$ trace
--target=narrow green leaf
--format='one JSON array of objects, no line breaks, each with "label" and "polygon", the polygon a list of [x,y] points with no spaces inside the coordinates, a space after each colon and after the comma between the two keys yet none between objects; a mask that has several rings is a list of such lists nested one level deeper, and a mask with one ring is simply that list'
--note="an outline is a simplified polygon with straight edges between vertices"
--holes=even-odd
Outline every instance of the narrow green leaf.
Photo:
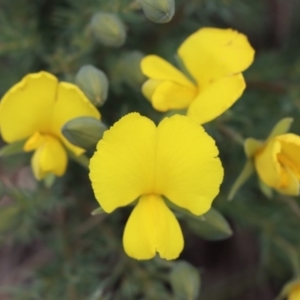
[{"label": "narrow green leaf", "polygon": [[267,139],[268,140],[269,140],[276,136],[287,133],[290,129],[291,125],[293,121],[293,118],[283,118],[285,119],[281,119],[273,128]]},{"label": "narrow green leaf", "polygon": [[61,130],[65,138],[71,143],[77,146],[82,148],[87,149],[94,147],[102,137],[104,132],[108,128],[101,122],[94,118],[90,117],[80,117],[71,120],[64,125]]},{"label": "narrow green leaf", "polygon": [[26,141],[26,139],[25,139],[7,145],[3,147],[2,148],[0,151],[0,156],[3,157],[4,157],[17,154],[24,153],[24,152],[23,148]]},{"label": "narrow green leaf", "polygon": [[252,161],[251,160],[247,160],[245,165],[242,171],[236,180],[231,189],[229,193],[228,200],[232,200],[234,197],[236,193],[240,188],[248,179],[252,174],[254,171],[254,166]]},{"label": "narrow green leaf", "polygon": [[184,261],[177,261],[175,265],[171,271],[170,276],[170,282],[174,295],[177,300],[194,300],[198,297],[200,290],[200,276],[198,271],[193,266],[188,263]]},{"label": "narrow green leaf", "polygon": [[232,236],[232,231],[229,224],[225,218],[215,209],[211,208],[207,213],[201,216],[197,216],[190,214],[185,218],[187,224],[191,230],[202,238],[208,240],[222,240],[228,238]]}]

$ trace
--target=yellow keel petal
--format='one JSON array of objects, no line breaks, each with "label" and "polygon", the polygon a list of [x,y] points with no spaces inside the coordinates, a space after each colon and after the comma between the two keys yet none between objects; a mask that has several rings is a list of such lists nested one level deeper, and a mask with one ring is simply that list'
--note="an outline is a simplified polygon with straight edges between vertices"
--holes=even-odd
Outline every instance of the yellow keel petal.
[{"label": "yellow keel petal", "polygon": [[126,225],[123,238],[123,242],[125,251],[128,255],[136,259],[143,260],[153,258],[156,254],[157,251],[161,258],[169,260],[177,258],[183,249],[184,242],[180,226],[174,215],[166,205],[162,198],[156,195],[146,195],[141,197],[137,205],[134,209],[129,218]]}]

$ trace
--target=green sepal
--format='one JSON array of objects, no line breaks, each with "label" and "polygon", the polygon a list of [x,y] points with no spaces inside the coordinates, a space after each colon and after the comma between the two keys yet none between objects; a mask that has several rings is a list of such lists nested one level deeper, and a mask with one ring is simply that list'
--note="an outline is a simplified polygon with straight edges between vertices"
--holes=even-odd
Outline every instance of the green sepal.
[{"label": "green sepal", "polygon": [[286,283],[283,287],[280,293],[275,299],[276,300],[283,300],[287,297],[288,297],[290,293],[295,287],[300,286],[300,278],[296,278]]},{"label": "green sepal", "polygon": [[102,137],[104,132],[107,128],[102,122],[92,117],[79,117],[69,121],[62,127],[61,131],[65,138],[72,144],[81,148],[88,149],[94,147]]},{"label": "green sepal", "polygon": [[264,142],[257,140],[253,138],[247,138],[244,143],[244,149],[245,153],[248,158],[252,158],[257,151],[261,148],[264,143]]},{"label": "green sepal", "polygon": [[273,128],[267,139],[268,140],[269,140],[279,135],[287,133],[290,129],[291,125],[293,121],[293,118],[283,118],[285,119],[281,119]]},{"label": "green sepal", "polygon": [[193,300],[197,299],[200,292],[201,281],[199,273],[196,268],[195,268],[190,264],[184,261],[179,261],[174,264],[174,266],[171,271],[170,276],[170,283],[176,300],[187,300],[185,299]]},{"label": "green sepal", "polygon": [[92,211],[91,214],[93,216],[94,216],[105,213],[102,207],[98,207],[98,208]]},{"label": "green sepal", "polygon": [[26,152],[24,150],[24,146],[26,142],[26,139],[25,139],[23,140],[22,140],[6,145],[5,146],[1,148],[0,153],[0,157],[4,157],[13,155],[22,153]]},{"label": "green sepal", "polygon": [[258,180],[259,187],[262,193],[269,199],[271,199],[273,195],[273,190],[272,188],[268,186],[263,182],[259,179]]},{"label": "green sepal", "polygon": [[53,183],[54,184],[56,177],[56,175],[52,173],[49,174],[43,179],[44,185],[48,188],[52,187]]},{"label": "green sepal", "polygon": [[215,209],[211,208],[208,212],[200,216],[196,216],[190,213],[185,220],[190,229],[196,234],[205,240],[214,241],[226,239],[232,236],[233,232],[229,224],[225,218]]},{"label": "green sepal", "polygon": [[144,13],[148,19],[156,23],[166,23],[170,21],[174,15],[175,11],[175,1],[173,0],[140,0],[140,3],[144,12]]},{"label": "green sepal", "polygon": [[229,193],[228,200],[232,200],[234,197],[236,193],[240,188],[248,179],[252,174],[254,171],[254,165],[252,161],[253,160],[247,160],[240,174],[234,183]]}]

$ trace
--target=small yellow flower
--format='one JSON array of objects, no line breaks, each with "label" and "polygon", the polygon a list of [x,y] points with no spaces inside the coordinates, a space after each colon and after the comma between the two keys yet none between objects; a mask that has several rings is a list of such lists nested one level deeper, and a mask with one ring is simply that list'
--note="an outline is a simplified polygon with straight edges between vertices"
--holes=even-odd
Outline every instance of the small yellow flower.
[{"label": "small yellow flower", "polygon": [[275,125],[267,139],[264,141],[257,140],[253,138],[248,138],[245,140],[244,147],[245,152],[248,159],[241,173],[232,187],[229,195],[229,199],[232,199],[237,191],[255,170],[256,170],[260,180],[260,187],[266,196],[271,197],[273,187],[277,192],[288,195],[299,195],[300,173],[300,136],[292,133],[286,133],[289,131],[293,118],[284,118]]},{"label": "small yellow flower", "polygon": [[288,298],[286,299],[291,300],[300,300],[300,286],[299,284],[295,286],[290,290],[290,291],[288,295]]},{"label": "small yellow flower", "polygon": [[278,191],[280,193],[290,195],[299,195],[300,167],[300,136],[290,133],[276,136],[270,139],[254,153],[254,162],[258,175],[262,182]]},{"label": "small yellow flower", "polygon": [[233,105],[236,100],[241,96],[245,88],[245,82],[242,73],[252,63],[254,56],[254,52],[245,35],[231,29],[202,28],[187,38],[181,45],[178,50],[178,56],[182,61],[186,70],[194,80],[190,79],[176,68],[163,59],[155,55],[146,56],[141,63],[142,72],[150,79],[143,84],[142,91],[145,97],[150,100],[153,106],[156,110],[164,112],[173,109],[187,109],[187,115],[192,118],[197,122],[201,124],[208,122],[217,117]]},{"label": "small yellow flower", "polygon": [[181,252],[184,244],[181,230],[177,220],[164,201],[163,197],[167,198],[175,204],[188,210],[195,215],[200,215],[208,211],[214,198],[218,194],[223,175],[223,168],[218,157],[218,150],[213,139],[195,122],[184,116],[177,115],[170,118],[166,118],[156,127],[152,121],[134,112],[125,116],[106,132],[102,140],[98,143],[96,151],[90,162],[90,177],[96,198],[105,212],[109,213],[120,207],[128,205],[137,200],[137,204],[129,218],[124,231],[123,242],[126,253],[130,256],[137,259],[151,259],[158,252],[161,257],[167,259],[176,259]]},{"label": "small yellow flower", "polygon": [[8,143],[13,143],[20,140],[27,139],[23,149],[26,151],[35,151],[32,158],[32,167],[35,177],[39,180],[51,173],[61,177],[65,172],[67,164],[67,154],[65,147],[77,155],[83,154],[84,150],[69,143],[64,137],[61,132],[61,127],[68,121],[74,118],[82,116],[89,116],[100,120],[100,115],[96,108],[91,104],[78,87],[72,84],[64,82],[59,83],[57,78],[49,73],[45,72],[40,72],[27,75],[20,82],[15,85],[4,95],[0,105],[0,128],[3,139]]}]

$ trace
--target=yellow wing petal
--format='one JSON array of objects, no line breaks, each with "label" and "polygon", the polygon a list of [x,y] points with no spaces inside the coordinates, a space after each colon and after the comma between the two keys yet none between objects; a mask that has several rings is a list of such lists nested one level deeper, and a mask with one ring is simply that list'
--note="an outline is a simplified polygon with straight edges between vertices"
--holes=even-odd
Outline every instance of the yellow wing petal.
[{"label": "yellow wing petal", "polygon": [[264,147],[261,151],[257,152],[254,158],[255,167],[260,178],[265,184],[271,187],[276,188],[280,186],[282,169],[278,161],[277,155],[280,153],[281,149],[280,143],[273,137]]},{"label": "yellow wing petal", "polygon": [[235,75],[221,78],[218,80],[207,86],[204,90],[200,90],[199,94],[196,98],[191,104],[188,109],[187,115],[194,120],[200,124],[203,124],[212,120],[220,115],[233,105],[238,99],[242,94],[245,87],[245,83],[242,74]]},{"label": "yellow wing petal", "polygon": [[254,55],[254,51],[248,41],[246,36],[234,30],[230,29],[202,28],[187,38],[182,44],[178,50],[179,55],[188,70],[198,83],[200,88],[206,86],[212,80],[225,76],[241,72],[247,68],[253,61]]},{"label": "yellow wing petal", "polygon": [[100,120],[100,114],[98,110],[94,107],[79,88],[72,84],[64,82],[60,82],[58,86],[57,95],[54,103],[51,120],[51,127],[50,131],[61,139],[65,145],[77,155],[83,154],[84,150],[69,143],[64,137],[61,132],[62,126],[68,121],[77,117],[86,116],[93,117]]},{"label": "yellow wing petal", "polygon": [[67,165],[68,157],[67,159],[67,154],[64,148],[58,139],[50,136],[45,136],[45,140],[43,144],[36,150],[32,158],[32,166],[35,177],[39,180],[43,178],[51,172],[57,176],[61,176],[65,173]]},{"label": "yellow wing petal", "polygon": [[160,80],[166,80],[174,82],[183,85],[187,87],[193,88],[193,83],[181,72],[176,68],[170,64],[170,63],[158,56],[154,55],[149,55],[145,57],[144,57],[141,62],[141,69],[144,75],[145,75],[151,79]]},{"label": "yellow wing petal", "polygon": [[141,198],[128,219],[124,232],[123,241],[125,252],[132,257],[140,260],[149,259],[155,256],[157,251],[159,253],[160,257],[169,260],[177,258],[182,250],[184,243],[182,233],[179,225],[174,215],[165,204],[161,197],[154,195],[149,195],[141,197]]},{"label": "yellow wing petal", "polygon": [[90,164],[90,177],[96,198],[106,212],[111,212],[118,207],[126,205],[133,201],[143,194],[152,192],[153,183],[156,127],[152,121],[136,113],[132,113],[127,115],[117,122],[109,130],[105,132],[103,139],[97,144],[97,150],[91,159]]},{"label": "yellow wing petal", "polygon": [[56,77],[46,72],[40,72],[25,76],[20,82],[15,85],[4,95],[0,104],[0,126],[3,139],[9,143],[29,137],[37,131],[41,132],[46,130],[49,122],[54,100],[57,90],[58,82]]},{"label": "yellow wing petal", "polygon": [[158,125],[157,144],[156,169],[155,176],[155,185],[154,192],[165,196],[179,206],[187,209],[196,215],[204,214],[211,206],[212,201],[219,192],[219,188],[223,178],[223,169],[218,154],[218,150],[213,139],[204,131],[204,129],[186,116],[176,115],[170,118],[166,118]]},{"label": "yellow wing petal", "polygon": [[170,81],[164,81],[158,85],[152,95],[151,102],[153,106],[156,110],[164,112],[171,109],[182,109],[187,108],[194,99],[196,95],[196,88],[189,88]]}]

